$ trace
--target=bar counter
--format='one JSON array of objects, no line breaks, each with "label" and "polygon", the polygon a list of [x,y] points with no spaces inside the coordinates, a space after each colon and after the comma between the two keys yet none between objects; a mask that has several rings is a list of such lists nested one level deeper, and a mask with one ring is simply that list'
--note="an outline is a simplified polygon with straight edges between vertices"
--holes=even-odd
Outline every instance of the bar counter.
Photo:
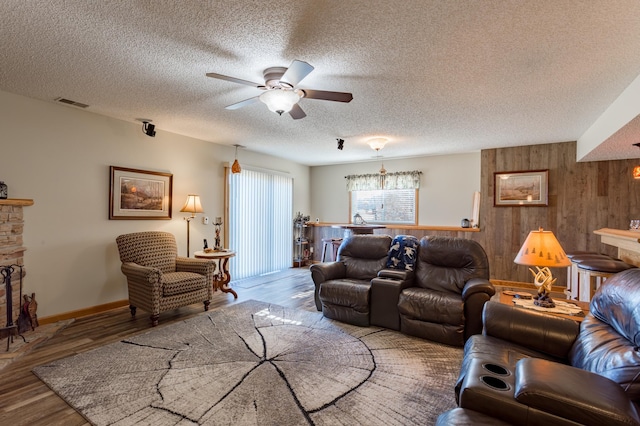
[{"label": "bar counter", "polygon": [[625,230],[605,228],[593,231],[595,235],[599,235],[601,243],[613,246],[618,248],[618,258],[630,264],[640,267],[640,230]]}]

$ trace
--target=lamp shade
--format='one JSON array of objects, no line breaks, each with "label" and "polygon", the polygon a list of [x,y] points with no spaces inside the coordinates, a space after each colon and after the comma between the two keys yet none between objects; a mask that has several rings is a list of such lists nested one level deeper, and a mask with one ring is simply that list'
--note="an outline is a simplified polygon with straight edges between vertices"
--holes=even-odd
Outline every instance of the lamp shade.
[{"label": "lamp shade", "polygon": [[545,231],[541,228],[537,231],[531,231],[522,246],[514,261],[515,263],[528,266],[551,267],[567,267],[571,265],[571,261],[566,255],[559,242],[551,231]]},{"label": "lamp shade", "polygon": [[385,146],[388,141],[386,138],[373,138],[375,139],[370,139],[367,143],[373,150],[377,151],[381,150]]},{"label": "lamp shade", "polygon": [[194,217],[196,213],[205,213],[201,205],[200,199],[199,195],[189,194],[185,203],[180,212],[187,212],[192,214],[192,217]]},{"label": "lamp shade", "polygon": [[634,178],[635,179],[640,179],[640,166],[635,166],[632,173]]},{"label": "lamp shade", "polygon": [[300,100],[300,95],[296,92],[292,90],[280,89],[272,89],[266,91],[259,96],[260,101],[261,101],[267,105],[268,109],[281,115],[286,112],[289,112],[296,103]]}]

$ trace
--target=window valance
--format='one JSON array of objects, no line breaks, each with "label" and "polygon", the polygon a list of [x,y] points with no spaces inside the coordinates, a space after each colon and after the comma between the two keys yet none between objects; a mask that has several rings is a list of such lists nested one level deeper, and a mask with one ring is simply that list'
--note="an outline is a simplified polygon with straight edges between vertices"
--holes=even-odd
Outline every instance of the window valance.
[{"label": "window valance", "polygon": [[420,186],[420,179],[421,171],[408,171],[406,172],[392,172],[384,175],[378,174],[370,174],[354,175],[344,176],[347,181],[347,191],[365,190],[396,189],[418,189]]}]

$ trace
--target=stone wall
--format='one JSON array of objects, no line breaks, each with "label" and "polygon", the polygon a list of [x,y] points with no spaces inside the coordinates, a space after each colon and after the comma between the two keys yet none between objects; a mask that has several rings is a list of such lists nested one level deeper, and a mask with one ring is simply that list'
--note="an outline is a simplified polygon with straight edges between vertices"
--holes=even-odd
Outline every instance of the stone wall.
[{"label": "stone wall", "polygon": [[[19,265],[24,266],[24,252],[26,249],[23,245],[23,229],[24,225],[23,212],[23,207],[33,205],[33,200],[15,199],[8,199],[6,200],[0,200],[0,266]],[[13,323],[16,323],[20,308],[20,267],[15,267],[11,277],[12,287]],[[4,277],[0,276],[0,328],[5,326],[7,322],[7,307],[6,288]],[[23,278],[25,273],[23,266]]]}]

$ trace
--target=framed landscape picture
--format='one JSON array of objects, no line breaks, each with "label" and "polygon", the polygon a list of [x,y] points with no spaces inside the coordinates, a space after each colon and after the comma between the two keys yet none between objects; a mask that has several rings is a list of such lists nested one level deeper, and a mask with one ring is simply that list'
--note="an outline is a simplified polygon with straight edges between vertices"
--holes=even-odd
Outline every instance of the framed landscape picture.
[{"label": "framed landscape picture", "polygon": [[534,170],[532,171],[494,172],[494,206],[548,206],[548,170]]},{"label": "framed landscape picture", "polygon": [[171,219],[172,209],[172,174],[111,166],[110,175],[109,219]]}]

